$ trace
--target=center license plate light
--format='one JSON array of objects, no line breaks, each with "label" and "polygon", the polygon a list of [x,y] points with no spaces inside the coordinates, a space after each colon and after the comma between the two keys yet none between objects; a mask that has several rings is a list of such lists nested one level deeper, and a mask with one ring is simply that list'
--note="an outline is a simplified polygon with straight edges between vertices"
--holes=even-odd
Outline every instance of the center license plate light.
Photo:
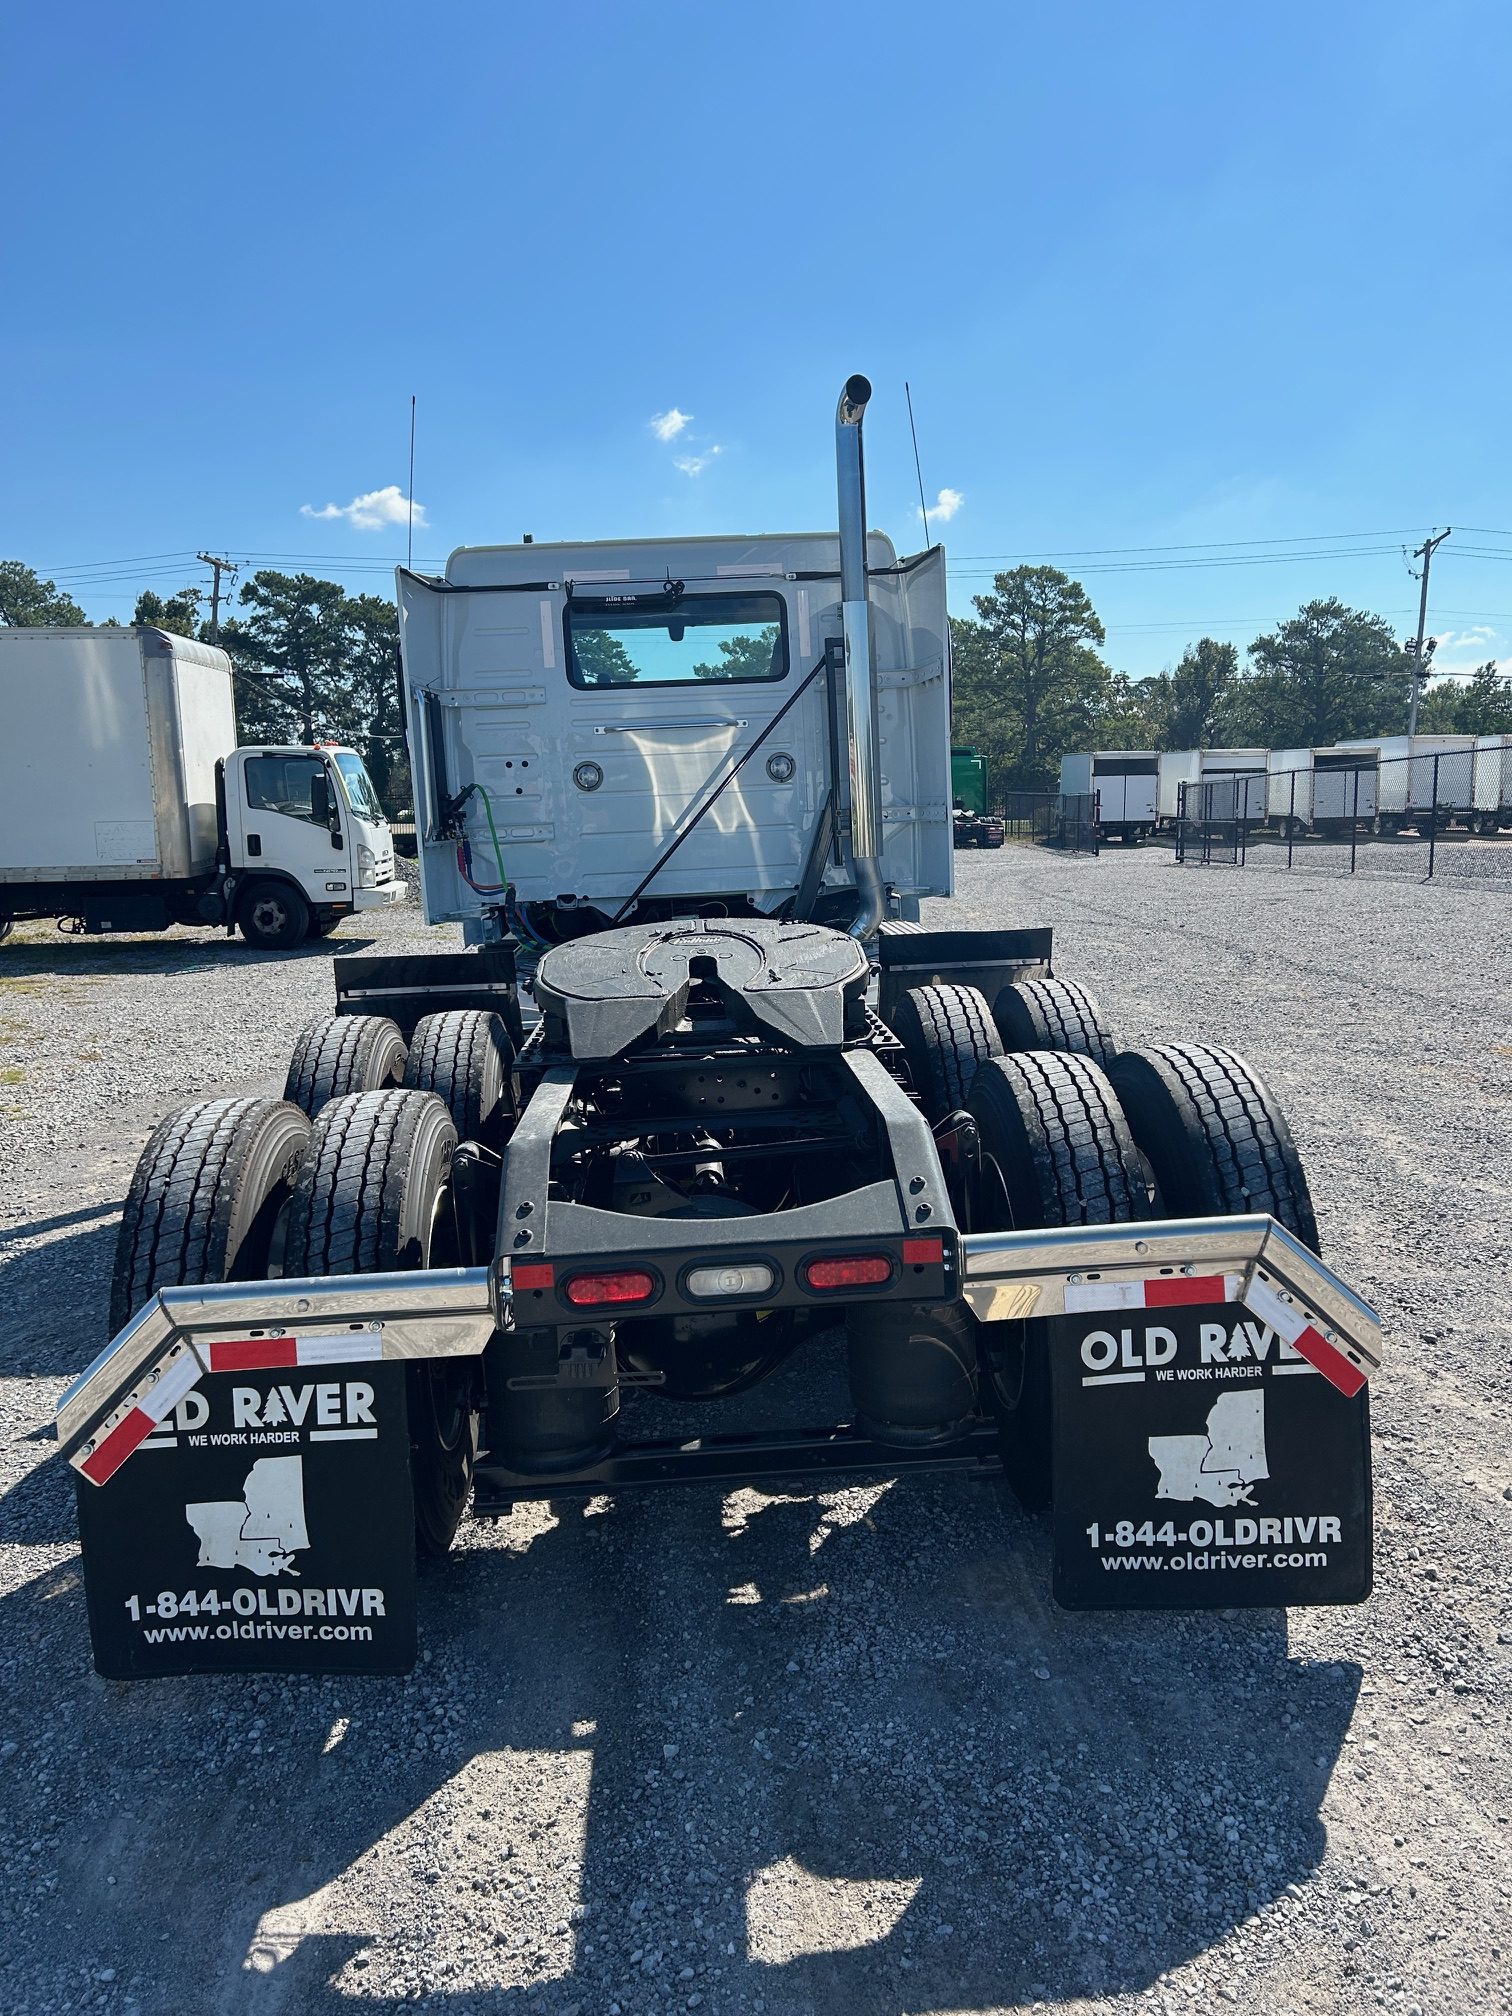
[{"label": "center license plate light", "polygon": [[775,1269],[765,1263],[746,1261],[738,1263],[698,1266],[689,1271],[685,1281],[686,1294],[696,1298],[745,1297],[766,1294],[776,1285]]}]

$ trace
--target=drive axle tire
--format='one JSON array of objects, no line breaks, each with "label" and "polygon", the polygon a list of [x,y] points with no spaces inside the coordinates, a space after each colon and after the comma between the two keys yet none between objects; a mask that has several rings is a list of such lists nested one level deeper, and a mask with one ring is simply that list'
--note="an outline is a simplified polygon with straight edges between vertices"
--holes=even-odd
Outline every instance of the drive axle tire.
[{"label": "drive axle tire", "polygon": [[257,950],[289,950],[304,942],[309,923],[310,907],[301,893],[291,885],[272,880],[259,880],[249,883],[237,898],[236,921],[245,941]]},{"label": "drive axle tire", "polygon": [[1109,1074],[1156,1187],[1158,1215],[1203,1217],[1268,1213],[1313,1251],[1319,1250],[1316,1218],[1302,1164],[1280,1109],[1258,1077],[1239,1056],[1212,1046],[1181,1043],[1124,1052],[1114,1061]]},{"label": "drive axle tire", "polygon": [[332,1099],[400,1084],[403,1078],[407,1050],[398,1026],[388,1017],[326,1014],[308,1024],[297,1040],[284,1088],[284,1098],[313,1117]]},{"label": "drive axle tire", "polygon": [[166,1117],[152,1134],[135,1168],[118,1235],[110,1295],[110,1334],[116,1335],[158,1287],[263,1278],[267,1270],[274,1230],[310,1141],[310,1121],[296,1106],[268,1098],[201,1100]]},{"label": "drive axle tire", "polygon": [[965,1106],[979,1068],[987,1059],[1001,1056],[1003,1047],[985,997],[974,987],[936,983],[907,991],[897,1003],[893,1017],[893,1030],[903,1046],[915,1090],[930,1122],[936,1122]]},{"label": "drive axle tire", "polygon": [[[978,1071],[968,1106],[980,1132],[981,1178],[974,1204],[973,1230],[997,1230],[1130,1222],[1146,1215],[1147,1194],[1135,1144],[1107,1075],[1091,1060],[1077,1053],[1033,1051],[989,1061]],[[989,1323],[982,1326],[982,1355],[998,1420],[1004,1467],[1016,1494],[1027,1510],[1043,1510],[1053,1498],[1051,1397],[1047,1329],[1043,1321]]]},{"label": "drive axle tire", "polygon": [[[450,1244],[445,1238],[442,1205],[457,1135],[443,1101],[420,1090],[394,1088],[335,1098],[321,1109],[290,1205],[284,1263],[285,1275],[344,1276],[373,1272],[410,1271],[451,1263]],[[417,1360],[406,1369],[417,1546],[427,1556],[445,1555],[467,1508],[478,1447],[478,1367],[473,1361]]]},{"label": "drive axle tire", "polygon": [[513,1116],[512,1077],[514,1051],[502,1019],[493,1011],[454,1010],[427,1015],[416,1026],[403,1076],[405,1086],[437,1094],[449,1109],[459,1138],[498,1147],[505,1122]]},{"label": "drive axle tire", "polygon": [[1043,1050],[1086,1055],[1106,1070],[1118,1051],[1105,1014],[1093,996],[1078,983],[1049,979],[1020,981],[1000,990],[994,1005],[994,1019],[1008,1053]]}]

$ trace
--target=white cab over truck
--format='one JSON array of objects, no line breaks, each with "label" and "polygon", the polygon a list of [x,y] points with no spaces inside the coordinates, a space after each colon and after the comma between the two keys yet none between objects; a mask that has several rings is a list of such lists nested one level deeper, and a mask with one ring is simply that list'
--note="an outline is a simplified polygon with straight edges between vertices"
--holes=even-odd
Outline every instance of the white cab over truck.
[{"label": "white cab over truck", "polygon": [[1156,751],[1098,751],[1065,754],[1061,759],[1060,798],[1096,794],[1098,829],[1104,838],[1116,837],[1126,844],[1149,838],[1157,825],[1160,757]]},{"label": "white cab over truck", "polygon": [[86,933],[159,931],[173,924],[239,927],[249,943],[266,948],[288,947],[329,930],[343,915],[400,901],[390,830],[359,755],[342,747],[268,746],[237,748],[230,660],[215,647],[147,627],[0,629],[0,936],[19,918],[71,918]]}]

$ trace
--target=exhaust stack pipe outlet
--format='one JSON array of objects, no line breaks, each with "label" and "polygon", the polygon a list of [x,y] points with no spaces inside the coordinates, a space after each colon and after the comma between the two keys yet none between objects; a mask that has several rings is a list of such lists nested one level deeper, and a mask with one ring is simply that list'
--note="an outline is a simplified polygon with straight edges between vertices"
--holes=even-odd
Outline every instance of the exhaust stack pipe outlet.
[{"label": "exhaust stack pipe outlet", "polygon": [[869,380],[858,374],[847,379],[835,415],[842,614],[845,654],[850,810],[850,852],[861,907],[850,927],[850,935],[861,941],[874,935],[886,909],[881,860],[880,778],[874,701],[867,573],[865,488],[862,426],[872,389]]}]

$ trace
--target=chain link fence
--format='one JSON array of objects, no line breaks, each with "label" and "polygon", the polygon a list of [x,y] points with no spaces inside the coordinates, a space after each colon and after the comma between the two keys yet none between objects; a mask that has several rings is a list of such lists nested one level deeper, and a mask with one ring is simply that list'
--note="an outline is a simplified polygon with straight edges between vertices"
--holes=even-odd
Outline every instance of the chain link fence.
[{"label": "chain link fence", "polygon": [[1094,855],[1099,851],[1096,794],[1064,795],[1056,791],[1011,789],[996,792],[987,809],[1004,823],[1005,838],[1056,846],[1066,851]]},{"label": "chain link fence", "polygon": [[1328,873],[1365,874],[1503,888],[1512,893],[1512,745],[1487,737],[1496,746],[1422,750],[1409,755],[1378,759],[1372,751],[1341,749],[1312,752],[1309,762],[1286,769],[1218,776],[1180,786],[1174,832],[1175,859],[1181,864],[1255,866]]}]

